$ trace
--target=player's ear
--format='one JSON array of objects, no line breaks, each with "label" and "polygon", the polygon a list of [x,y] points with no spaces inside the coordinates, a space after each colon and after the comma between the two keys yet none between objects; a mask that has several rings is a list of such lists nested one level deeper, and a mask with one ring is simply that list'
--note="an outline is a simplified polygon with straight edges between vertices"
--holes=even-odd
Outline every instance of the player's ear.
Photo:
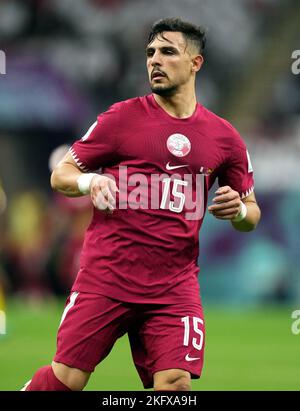
[{"label": "player's ear", "polygon": [[204,59],[202,55],[197,55],[193,57],[192,62],[192,71],[194,72],[198,72],[201,68],[204,61]]}]

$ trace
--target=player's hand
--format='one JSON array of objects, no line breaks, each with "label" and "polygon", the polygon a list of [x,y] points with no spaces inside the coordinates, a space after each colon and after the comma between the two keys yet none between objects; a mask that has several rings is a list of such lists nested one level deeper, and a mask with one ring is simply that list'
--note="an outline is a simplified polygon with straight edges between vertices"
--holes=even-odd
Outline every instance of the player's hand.
[{"label": "player's hand", "polygon": [[215,193],[217,195],[212,199],[213,205],[208,206],[208,211],[215,217],[219,219],[228,220],[232,219],[238,215],[241,209],[241,200],[238,192],[234,190],[229,186],[224,186],[218,188]]},{"label": "player's hand", "polygon": [[114,180],[104,175],[95,175],[91,181],[90,188],[90,193],[93,204],[96,208],[107,213],[111,213],[115,210],[116,206],[116,193],[119,191]]}]

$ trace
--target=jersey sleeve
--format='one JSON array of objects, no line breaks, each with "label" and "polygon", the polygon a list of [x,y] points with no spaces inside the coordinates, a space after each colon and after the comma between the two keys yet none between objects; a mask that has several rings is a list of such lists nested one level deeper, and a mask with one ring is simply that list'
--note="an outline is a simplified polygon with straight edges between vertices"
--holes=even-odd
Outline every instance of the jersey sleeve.
[{"label": "jersey sleeve", "polygon": [[244,198],[251,194],[254,189],[254,181],[253,170],[251,162],[249,153],[245,144],[239,135],[238,137],[238,141],[235,140],[231,149],[231,154],[228,160],[225,165],[221,169],[218,178],[219,186],[223,186],[227,185],[239,193],[241,198]]},{"label": "jersey sleeve", "polygon": [[84,172],[92,171],[109,165],[113,163],[115,158],[117,149],[116,138],[118,123],[118,111],[113,105],[109,110],[101,114],[97,117],[97,121],[92,124],[84,136],[73,144],[70,149],[70,153],[80,169]]}]

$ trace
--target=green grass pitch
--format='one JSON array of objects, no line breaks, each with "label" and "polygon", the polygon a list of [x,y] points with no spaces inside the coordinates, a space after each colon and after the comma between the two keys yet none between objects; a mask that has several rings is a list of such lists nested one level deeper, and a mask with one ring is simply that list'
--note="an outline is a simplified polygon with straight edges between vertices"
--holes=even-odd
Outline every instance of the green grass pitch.
[{"label": "green grass pitch", "polygon": [[[205,310],[206,326],[206,339],[205,362],[202,379],[193,381],[193,390],[300,390],[300,334],[294,335],[291,330],[293,308],[284,306],[280,307],[270,306],[264,308],[248,309],[207,306]],[[43,365],[50,363],[55,350],[56,332],[64,304],[63,300],[52,300],[34,307],[19,300],[10,300],[7,305],[7,335],[0,337],[0,391],[17,390],[30,378],[36,369]],[[118,341],[110,355],[98,367],[91,377],[86,390],[144,390],[132,362],[127,336]]]}]

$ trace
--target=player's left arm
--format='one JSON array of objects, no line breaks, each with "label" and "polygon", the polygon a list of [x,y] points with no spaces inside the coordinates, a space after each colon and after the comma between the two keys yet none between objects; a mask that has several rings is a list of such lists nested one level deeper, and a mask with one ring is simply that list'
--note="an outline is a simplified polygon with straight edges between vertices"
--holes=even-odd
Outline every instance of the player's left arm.
[{"label": "player's left arm", "polygon": [[230,220],[234,228],[239,231],[246,232],[254,230],[259,222],[261,216],[261,212],[256,200],[254,192],[242,199],[237,191],[233,190],[230,186],[224,186],[218,188],[215,193],[217,195],[212,199],[213,204],[208,207],[208,211],[216,218],[224,220]]}]

